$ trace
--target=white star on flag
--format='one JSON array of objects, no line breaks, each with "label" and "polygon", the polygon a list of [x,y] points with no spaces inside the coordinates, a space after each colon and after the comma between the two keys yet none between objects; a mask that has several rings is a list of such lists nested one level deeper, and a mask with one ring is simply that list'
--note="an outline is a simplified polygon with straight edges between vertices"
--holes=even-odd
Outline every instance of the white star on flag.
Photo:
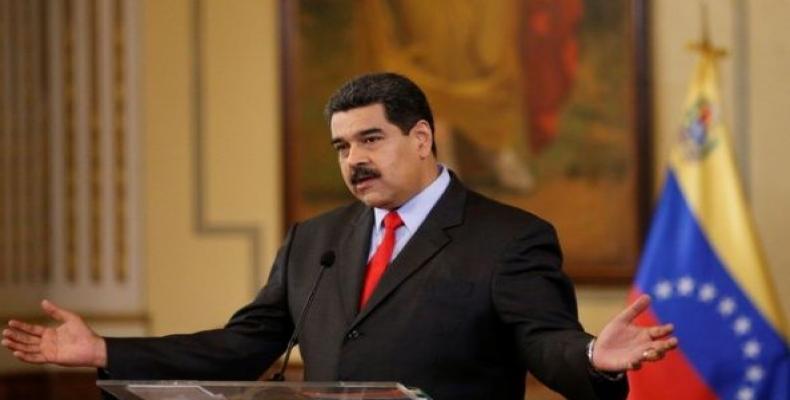
[{"label": "white star on flag", "polygon": [[742,387],[744,388],[739,389],[736,395],[738,400],[752,400],[754,397],[754,393],[753,389],[746,387]]},{"label": "white star on flag", "polygon": [[747,369],[746,374],[746,380],[753,382],[757,382],[761,380],[764,376],[764,372],[763,368],[758,365],[752,365]]},{"label": "white star on flag", "polygon": [[712,284],[708,283],[701,286],[699,293],[699,299],[704,302],[707,303],[713,300],[716,296],[716,288]]},{"label": "white star on flag", "polygon": [[682,278],[678,281],[678,291],[680,295],[686,297],[691,295],[694,291],[695,283],[692,278],[686,276]]},{"label": "white star on flag", "polygon": [[751,321],[746,316],[741,316],[736,319],[733,325],[733,329],[735,330],[736,334],[741,335],[745,334],[749,332],[751,328]]},{"label": "white star on flag", "polygon": [[759,355],[761,351],[761,347],[760,343],[756,340],[752,339],[752,340],[747,341],[744,345],[742,349],[745,357],[751,359],[755,358]]},{"label": "white star on flag", "polygon": [[662,300],[667,298],[672,295],[672,284],[668,281],[665,280],[660,282],[655,286],[654,293],[657,298]]},{"label": "white star on flag", "polygon": [[731,297],[726,297],[719,302],[718,309],[719,313],[725,316],[729,316],[735,311],[736,305],[735,301]]}]

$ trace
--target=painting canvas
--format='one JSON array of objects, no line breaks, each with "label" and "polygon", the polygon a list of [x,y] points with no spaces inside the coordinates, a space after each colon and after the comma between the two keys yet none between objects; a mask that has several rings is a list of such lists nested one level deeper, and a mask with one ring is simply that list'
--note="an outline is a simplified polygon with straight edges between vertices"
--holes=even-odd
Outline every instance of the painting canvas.
[{"label": "painting canvas", "polygon": [[644,50],[638,22],[643,21],[637,1],[550,0],[456,1],[383,0],[377,1],[333,0],[283,1],[284,25],[283,91],[285,103],[286,201],[288,222],[304,219],[352,200],[341,179],[322,110],[331,92],[352,76],[373,71],[394,71],[410,77],[425,90],[435,115],[439,161],[456,172],[467,186],[499,201],[533,212],[553,223],[560,237],[567,270],[576,281],[621,282],[629,279],[637,260],[646,205],[648,153],[639,105],[647,94],[636,84],[639,72],[638,56]]}]

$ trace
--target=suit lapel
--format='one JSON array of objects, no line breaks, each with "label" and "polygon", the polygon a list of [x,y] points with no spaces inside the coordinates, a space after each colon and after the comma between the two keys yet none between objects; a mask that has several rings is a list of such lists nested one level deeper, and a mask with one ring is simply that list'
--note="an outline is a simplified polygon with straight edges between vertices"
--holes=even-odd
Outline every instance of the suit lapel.
[{"label": "suit lapel", "polygon": [[[356,317],[351,327],[356,325],[377,308],[379,304],[383,301],[407,279],[429,261],[446,245],[451,241],[451,237],[446,233],[445,229],[461,224],[463,220],[463,210],[466,198],[466,190],[452,173],[452,179],[448,188],[427,216],[425,220],[398,255],[387,268],[366,306]],[[357,287],[361,288],[361,278]],[[359,296],[359,288],[356,295]]]},{"label": "suit lapel", "polygon": [[372,209],[362,206],[358,214],[351,222],[343,234],[339,248],[346,250],[338,253],[337,263],[339,274],[338,284],[341,295],[342,306],[347,322],[352,322],[358,312],[359,300],[370,244],[370,238],[374,219]]}]

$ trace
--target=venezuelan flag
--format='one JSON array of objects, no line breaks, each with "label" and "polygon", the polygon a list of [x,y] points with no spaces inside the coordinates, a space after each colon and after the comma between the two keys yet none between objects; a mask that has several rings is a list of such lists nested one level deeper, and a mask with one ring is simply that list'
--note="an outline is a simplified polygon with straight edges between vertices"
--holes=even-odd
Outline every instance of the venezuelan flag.
[{"label": "venezuelan flag", "polygon": [[790,400],[790,356],[786,326],[768,275],[766,266],[738,179],[728,133],[722,121],[718,85],[717,52],[706,42],[701,45],[701,55],[691,85],[685,107],[685,117],[678,142],[671,155],[663,191],[656,210],[631,295],[650,294],[653,299],[650,309],[637,320],[638,324],[674,323],[680,348],[669,353],[662,362],[645,364],[641,370],[629,373],[631,389],[630,399],[731,399],[742,400],[763,399]]}]

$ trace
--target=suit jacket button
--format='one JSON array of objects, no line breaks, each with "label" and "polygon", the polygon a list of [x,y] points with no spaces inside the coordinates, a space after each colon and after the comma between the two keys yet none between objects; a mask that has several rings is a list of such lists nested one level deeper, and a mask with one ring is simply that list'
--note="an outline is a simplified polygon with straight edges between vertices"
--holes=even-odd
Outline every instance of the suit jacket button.
[{"label": "suit jacket button", "polygon": [[347,339],[351,340],[359,338],[360,334],[358,330],[353,330],[347,334]]}]

